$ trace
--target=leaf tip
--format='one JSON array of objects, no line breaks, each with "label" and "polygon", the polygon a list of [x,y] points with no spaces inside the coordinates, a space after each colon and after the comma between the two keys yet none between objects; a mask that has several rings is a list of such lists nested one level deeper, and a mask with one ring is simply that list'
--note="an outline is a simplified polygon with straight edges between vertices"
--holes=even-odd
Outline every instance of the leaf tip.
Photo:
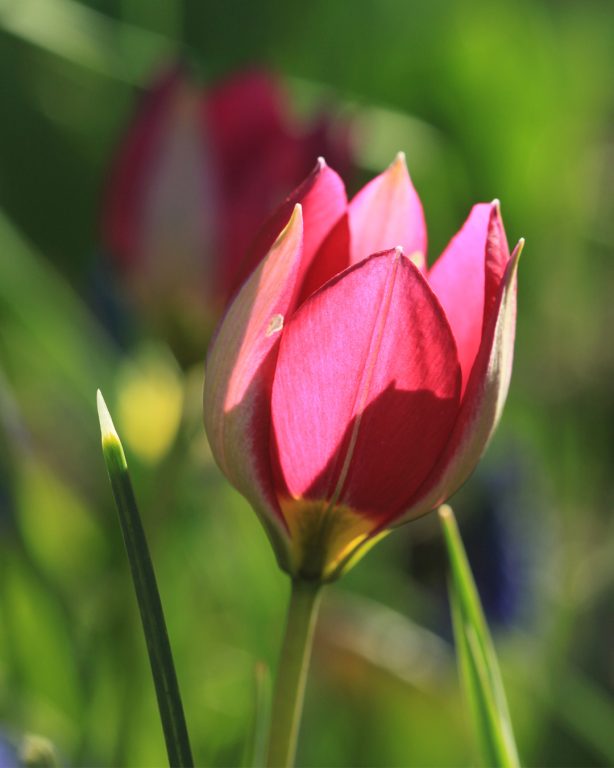
[{"label": "leaf tip", "polygon": [[122,467],[127,468],[127,465],[121,441],[116,430],[111,416],[101,391],[97,389],[97,407],[99,419],[103,452],[106,461],[109,462],[111,456],[115,456]]},{"label": "leaf tip", "polygon": [[109,411],[101,391],[99,388],[97,391],[97,407],[103,445],[109,441],[120,442]]}]

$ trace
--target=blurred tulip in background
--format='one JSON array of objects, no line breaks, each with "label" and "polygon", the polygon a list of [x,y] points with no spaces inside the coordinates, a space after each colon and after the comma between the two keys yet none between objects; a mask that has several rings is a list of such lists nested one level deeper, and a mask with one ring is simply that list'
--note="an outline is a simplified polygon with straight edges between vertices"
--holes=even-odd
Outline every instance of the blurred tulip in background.
[{"label": "blurred tulip in background", "polygon": [[159,334],[165,335],[181,358],[197,359],[236,281],[236,274],[247,248],[264,220],[310,170],[319,154],[327,154],[346,171],[349,165],[349,145],[343,128],[325,114],[304,125],[293,117],[280,83],[272,74],[255,70],[239,73],[206,89],[199,86],[184,67],[177,65],[163,72],[145,94],[111,164],[102,213],[102,238],[111,258],[126,285],[130,299]]}]

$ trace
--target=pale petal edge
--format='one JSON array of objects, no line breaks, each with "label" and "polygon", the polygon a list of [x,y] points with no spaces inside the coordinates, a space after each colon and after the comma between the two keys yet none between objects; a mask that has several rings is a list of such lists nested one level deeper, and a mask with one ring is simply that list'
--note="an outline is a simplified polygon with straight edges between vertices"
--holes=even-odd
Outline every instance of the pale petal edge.
[{"label": "pale petal edge", "polygon": [[296,295],[303,244],[303,222],[301,205],[297,204],[288,223],[256,270],[244,284],[228,308],[209,351],[203,398],[203,406],[205,430],[216,462],[231,484],[246,497],[263,522],[282,567],[288,562],[290,548],[288,531],[277,501],[269,462],[270,406],[268,395],[284,318]]}]

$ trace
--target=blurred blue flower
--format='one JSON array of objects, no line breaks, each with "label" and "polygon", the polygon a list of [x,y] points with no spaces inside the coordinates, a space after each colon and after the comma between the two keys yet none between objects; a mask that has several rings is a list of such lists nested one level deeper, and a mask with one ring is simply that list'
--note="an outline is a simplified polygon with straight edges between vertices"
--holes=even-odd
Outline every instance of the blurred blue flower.
[{"label": "blurred blue flower", "polygon": [[20,764],[16,745],[12,741],[8,739],[6,735],[0,731],[0,768],[19,768]]}]

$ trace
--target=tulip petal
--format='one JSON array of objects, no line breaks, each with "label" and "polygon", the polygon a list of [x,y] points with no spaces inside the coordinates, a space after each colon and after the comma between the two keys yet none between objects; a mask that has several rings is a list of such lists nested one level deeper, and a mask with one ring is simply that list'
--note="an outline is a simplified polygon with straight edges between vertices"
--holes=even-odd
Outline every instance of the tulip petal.
[{"label": "tulip petal", "polygon": [[301,294],[299,300],[299,305],[308,298],[332,278],[346,269],[350,266],[350,241],[349,218],[346,212],[339,220],[325,239],[314,258],[302,282]]},{"label": "tulip petal", "polygon": [[488,317],[482,340],[461,405],[459,415],[448,444],[436,467],[422,487],[408,505],[406,512],[399,518],[390,520],[389,524],[396,526],[430,511],[451,496],[466,480],[477,463],[497,425],[508,392],[512,369],[516,314],[517,264],[524,242],[521,240],[512,254],[495,300],[493,310]]},{"label": "tulip petal", "polygon": [[270,421],[269,400],[272,374],[285,315],[296,300],[302,250],[303,223],[300,205],[296,205],[290,221],[260,265],[241,289],[229,307],[209,351],[204,394],[204,410],[205,426],[214,457],[227,478],[252,504],[265,525],[283,566],[286,532],[285,525],[273,491],[269,457]]},{"label": "tulip petal", "polygon": [[347,214],[340,219],[320,247],[305,278],[301,295],[301,302],[350,265],[358,263],[370,255],[388,248],[400,246],[422,272],[426,269],[426,229],[420,201],[411,183],[403,152],[399,154],[387,170],[364,187],[353,199],[349,205]]},{"label": "tulip petal", "polygon": [[301,280],[309,268],[316,252],[333,226],[346,210],[347,199],[343,182],[336,172],[329,168],[323,158],[319,158],[313,171],[265,223],[258,234],[253,245],[245,257],[235,276],[234,289],[238,288],[260,262],[288,221],[296,204],[300,203],[303,209],[304,231],[303,255],[301,262]]},{"label": "tulip petal", "polygon": [[373,518],[375,526],[378,517],[401,507],[422,482],[441,453],[457,416],[460,390],[460,372],[451,330],[437,301],[421,273],[398,249],[375,255],[342,273],[306,301],[291,319],[282,336],[272,392],[272,422],[277,455],[271,456],[284,494],[294,499],[326,500],[331,504],[343,505]]},{"label": "tulip petal", "polygon": [[443,307],[454,334],[463,376],[463,392],[467,385],[480,344],[486,315],[493,307],[504,270],[509,260],[509,253],[497,202],[490,204],[479,204],[474,206],[467,220],[429,272],[429,282]]},{"label": "tulip petal", "polygon": [[399,246],[420,268],[424,269],[427,243],[426,228],[422,206],[409,176],[404,154],[400,152],[389,168],[366,185],[352,200],[349,205],[349,214],[351,238],[351,264],[357,263],[374,253]]}]

